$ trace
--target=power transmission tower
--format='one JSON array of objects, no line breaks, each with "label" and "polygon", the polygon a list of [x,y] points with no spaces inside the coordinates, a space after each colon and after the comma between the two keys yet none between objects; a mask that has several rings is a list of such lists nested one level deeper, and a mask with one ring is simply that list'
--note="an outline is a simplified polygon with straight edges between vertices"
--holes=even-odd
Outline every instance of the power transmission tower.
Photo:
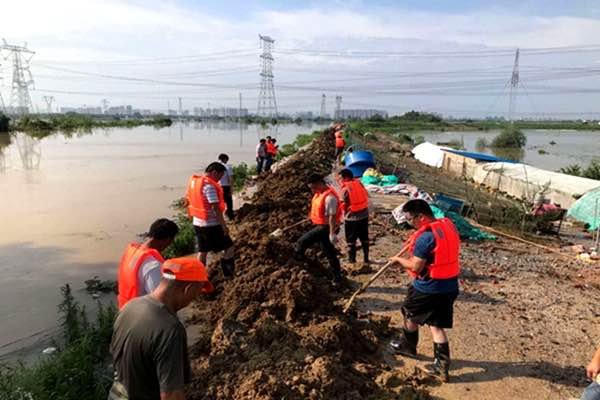
[{"label": "power transmission tower", "polygon": [[341,112],[342,96],[337,95],[335,99],[336,103],[336,108],[335,112],[334,119],[339,119],[340,117]]},{"label": "power transmission tower", "polygon": [[181,97],[178,97],[178,111],[179,117],[181,117],[183,116],[182,99]]},{"label": "power transmission tower", "polygon": [[517,94],[519,83],[519,48],[516,51],[513,69],[511,78],[511,82],[509,100],[509,110],[508,117],[509,121],[513,121],[516,108]]},{"label": "power transmission tower", "polygon": [[320,119],[325,119],[326,115],[326,95],[324,94],[322,94],[320,112]]},{"label": "power transmission tower", "polygon": [[47,106],[47,114],[51,114],[52,112],[52,103],[54,102],[55,98],[52,96],[43,96],[43,100],[44,100]]},{"label": "power transmission tower", "polygon": [[262,52],[260,56],[261,64],[261,73],[260,71],[261,81],[257,111],[257,115],[261,117],[276,118],[278,113],[274,87],[272,67],[273,63],[272,51],[274,40],[268,36],[259,35]]},{"label": "power transmission tower", "polygon": [[27,49],[26,44],[23,46],[9,45],[3,38],[3,44],[0,45],[0,51],[6,51],[8,54],[5,59],[12,57],[13,67],[13,72],[10,103],[12,110],[19,114],[27,114],[33,106],[29,92],[29,86],[33,87],[34,81],[29,67],[29,63],[35,52]]}]

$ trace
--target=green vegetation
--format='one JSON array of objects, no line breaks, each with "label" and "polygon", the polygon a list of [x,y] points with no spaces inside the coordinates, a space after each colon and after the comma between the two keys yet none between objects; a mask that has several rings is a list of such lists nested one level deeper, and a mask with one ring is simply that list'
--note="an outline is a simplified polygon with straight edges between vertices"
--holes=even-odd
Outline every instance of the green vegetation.
[{"label": "green vegetation", "polygon": [[481,151],[490,146],[486,138],[480,137],[479,137],[475,143],[475,148],[479,151]]},{"label": "green vegetation", "polygon": [[234,192],[240,191],[244,186],[248,178],[253,175],[257,171],[252,167],[243,162],[233,167],[233,180],[232,184]]},{"label": "green vegetation", "polygon": [[69,284],[61,287],[63,302],[58,306],[64,342],[56,353],[44,356],[33,366],[18,365],[14,366],[4,365],[0,366],[0,392],[4,400],[22,400],[26,399],[45,400],[78,400],[82,399],[97,400],[105,400],[112,381],[112,375],[109,368],[109,346],[112,334],[112,327],[117,312],[113,304],[107,307],[98,303],[97,316],[92,324],[88,320],[84,309],[73,297]]},{"label": "green vegetation", "polygon": [[0,132],[8,132],[9,128],[10,118],[1,112],[0,113]]},{"label": "green vegetation", "polygon": [[350,121],[348,131],[352,133],[358,133],[363,134],[370,131],[376,131],[393,134],[400,134],[407,131],[430,130],[441,130],[452,129],[452,125],[444,120],[439,116],[434,114],[412,111],[400,116],[396,116],[385,119],[379,116],[375,116],[365,120]]},{"label": "green vegetation", "polygon": [[85,281],[84,282],[86,286],[86,291],[90,293],[96,293],[100,292],[105,293],[111,293],[109,292],[117,293],[117,282],[114,280],[100,280],[98,276],[94,276],[93,278]]},{"label": "green vegetation", "polygon": [[192,220],[188,215],[186,207],[184,207],[184,199],[182,198],[172,203],[171,208],[177,211],[177,214],[175,220],[179,228],[179,232],[170,246],[161,253],[165,259],[179,257],[193,253],[196,251],[195,244],[196,246],[195,232],[193,227]]},{"label": "green vegetation", "polygon": [[538,154],[543,155],[545,155],[549,153],[546,150],[542,149],[538,149]]},{"label": "green vegetation", "polygon": [[523,148],[527,141],[525,134],[519,129],[511,125],[503,129],[501,133],[493,139],[491,143],[491,147],[496,148]]},{"label": "green vegetation", "polygon": [[584,168],[577,164],[572,164],[566,167],[560,168],[559,172],[566,174],[583,177],[591,179],[600,180],[600,161],[594,159],[585,170]]},{"label": "green vegetation", "polygon": [[321,131],[314,131],[310,134],[302,134],[298,135],[293,143],[289,144],[282,145],[279,149],[277,156],[277,160],[279,160],[290,155],[291,155],[297,151],[302,147],[310,143],[310,142],[321,134]]},{"label": "green vegetation", "polygon": [[92,117],[87,115],[71,114],[62,114],[60,115],[54,115],[47,118],[42,118],[30,116],[26,116],[15,121],[11,129],[33,133],[35,136],[44,136],[55,131],[61,131],[67,133],[82,131],[89,131],[94,128],[101,128],[120,127],[131,128],[146,125],[157,127],[171,126],[172,122],[170,118],[162,116],[158,116],[151,118],[121,119],[117,117],[105,118]]},{"label": "green vegetation", "polygon": [[451,140],[447,142],[437,142],[436,145],[442,146],[449,147],[456,150],[463,150],[465,149],[463,140],[458,140],[454,139],[456,140]]}]

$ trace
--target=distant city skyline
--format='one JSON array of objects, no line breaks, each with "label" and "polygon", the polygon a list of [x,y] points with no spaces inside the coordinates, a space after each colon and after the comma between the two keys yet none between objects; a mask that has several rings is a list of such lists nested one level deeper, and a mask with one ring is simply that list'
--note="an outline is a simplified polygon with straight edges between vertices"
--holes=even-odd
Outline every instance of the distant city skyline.
[{"label": "distant city skyline", "polygon": [[[112,105],[135,104],[136,108],[157,111],[176,107],[179,96],[190,111],[195,107],[210,108],[208,103],[227,108],[239,108],[239,94],[242,93],[242,107],[256,114],[260,79],[258,34],[270,35],[275,41],[273,70],[278,109],[283,113],[306,112],[320,113],[321,94],[327,94],[327,113],[334,114],[336,96],[342,96],[342,109],[384,110],[393,116],[411,110],[436,112],[446,116],[465,117],[506,116],[508,112],[508,89],[515,49],[521,48],[520,71],[521,83],[516,102],[516,118],[531,118],[546,114],[571,118],[588,117],[600,111],[600,6],[588,1],[422,1],[375,1],[325,2],[226,1],[222,2],[174,1],[56,0],[52,2],[25,0],[3,5],[3,13],[13,17],[4,19],[1,34],[11,44],[26,45],[36,53],[30,62],[36,89],[31,91],[34,108],[47,109],[42,96],[54,96],[54,107],[101,107],[104,98]],[[0,57],[0,91],[8,104],[12,74],[11,60]]]}]

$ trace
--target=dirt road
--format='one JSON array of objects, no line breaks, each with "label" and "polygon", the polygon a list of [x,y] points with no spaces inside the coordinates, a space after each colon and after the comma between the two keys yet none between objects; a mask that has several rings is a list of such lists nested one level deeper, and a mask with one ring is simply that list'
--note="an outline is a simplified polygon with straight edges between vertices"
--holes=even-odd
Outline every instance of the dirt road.
[{"label": "dirt road", "polygon": [[[428,388],[433,396],[445,399],[565,399],[579,396],[586,383],[584,369],[597,345],[600,332],[600,310],[597,306],[600,279],[596,275],[594,267],[543,253],[539,250],[515,241],[500,239],[496,242],[464,243],[461,256],[463,271],[460,295],[455,306],[455,327],[450,333],[452,360],[451,383]],[[363,294],[357,304],[359,310],[392,317],[392,325],[401,326],[402,318],[400,310],[408,282],[407,276],[399,270],[391,270]],[[410,231],[392,231],[387,223],[373,226],[374,236],[378,236],[372,251],[373,257],[383,261],[401,247],[402,238],[408,235]],[[431,337],[427,329],[421,329],[421,339],[418,350],[424,357],[420,362],[389,355],[390,362],[411,371],[416,364],[430,362],[432,355]],[[366,281],[370,273],[353,278],[360,282]],[[380,222],[387,217],[379,216]]]}]

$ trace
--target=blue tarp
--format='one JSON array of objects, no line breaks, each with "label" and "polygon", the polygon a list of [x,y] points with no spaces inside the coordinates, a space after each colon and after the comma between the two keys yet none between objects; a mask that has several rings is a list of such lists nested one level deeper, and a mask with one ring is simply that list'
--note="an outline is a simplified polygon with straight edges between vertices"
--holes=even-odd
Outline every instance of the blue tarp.
[{"label": "blue tarp", "polygon": [[504,159],[487,154],[481,153],[472,152],[447,149],[443,150],[449,152],[456,154],[466,157],[474,159],[479,161],[490,162],[495,162],[518,163],[515,161]]}]

